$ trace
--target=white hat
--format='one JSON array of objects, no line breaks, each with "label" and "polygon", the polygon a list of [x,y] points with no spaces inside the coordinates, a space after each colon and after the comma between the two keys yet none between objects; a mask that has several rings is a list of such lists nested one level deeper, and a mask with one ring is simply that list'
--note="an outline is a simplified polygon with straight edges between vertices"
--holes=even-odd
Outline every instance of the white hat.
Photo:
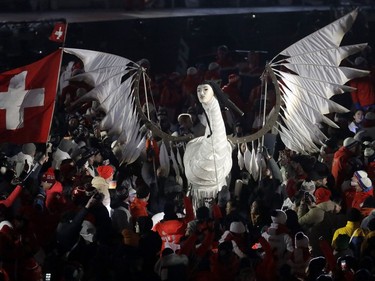
[{"label": "white hat", "polygon": [[197,69],[194,67],[190,67],[187,69],[187,73],[185,74],[189,75],[193,75],[197,74]]},{"label": "white hat", "polygon": [[355,146],[358,142],[358,141],[351,137],[349,137],[345,139],[343,143],[344,146],[349,149],[350,148]]},{"label": "white hat", "polygon": [[232,222],[230,225],[230,232],[238,234],[244,233],[246,230],[244,224],[241,222]]},{"label": "white hat", "polygon": [[286,213],[283,210],[279,209],[275,209],[271,214],[271,219],[273,223],[284,224],[286,223],[287,217]]},{"label": "white hat", "polygon": [[219,68],[219,64],[215,62],[211,62],[208,67],[208,71],[209,69],[211,71]]},{"label": "white hat", "polygon": [[375,153],[374,149],[373,149],[369,147],[367,147],[364,151],[364,155],[365,157],[369,157],[373,155]]},{"label": "white hat", "polygon": [[27,144],[23,144],[22,149],[22,153],[29,155],[34,155],[36,150],[36,147],[34,143],[25,143]]}]

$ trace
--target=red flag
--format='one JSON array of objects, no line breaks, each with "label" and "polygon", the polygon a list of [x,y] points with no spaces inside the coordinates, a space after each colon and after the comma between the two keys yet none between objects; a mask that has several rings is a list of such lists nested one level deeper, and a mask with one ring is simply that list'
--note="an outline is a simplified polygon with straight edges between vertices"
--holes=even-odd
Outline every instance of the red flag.
[{"label": "red flag", "polygon": [[65,40],[66,28],[66,24],[61,22],[58,22],[57,24],[56,22],[53,30],[49,38],[51,41],[60,42],[58,43],[63,43]]},{"label": "red flag", "polygon": [[62,50],[58,50],[42,59],[29,65],[20,67],[0,74],[0,143],[4,142],[8,142],[20,144],[31,142],[38,142],[43,143],[47,142],[53,113],[62,52]]}]

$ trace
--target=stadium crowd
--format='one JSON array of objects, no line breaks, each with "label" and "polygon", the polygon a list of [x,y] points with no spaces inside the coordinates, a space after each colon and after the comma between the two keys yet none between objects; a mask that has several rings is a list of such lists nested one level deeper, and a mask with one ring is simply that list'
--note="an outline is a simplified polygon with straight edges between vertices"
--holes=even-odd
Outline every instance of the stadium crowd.
[{"label": "stadium crowd", "polygon": [[[90,86],[81,81],[65,79],[85,71],[81,62],[72,62],[67,65],[60,79],[60,90],[56,105],[50,140],[47,144],[27,143],[20,145],[5,143],[1,145],[0,204],[0,280],[23,281],[56,280],[60,281],[97,280],[237,280],[309,280],[374,280],[375,246],[375,199],[372,191],[375,178],[375,87],[372,70],[369,76],[350,82],[357,90],[351,93],[353,107],[350,114],[335,114],[332,118],[341,128],[322,128],[328,139],[321,147],[320,152],[313,155],[298,154],[286,148],[276,135],[276,146],[262,151],[259,165],[260,177],[244,168],[239,159],[251,145],[246,143],[233,148],[233,167],[228,179],[228,185],[223,187],[216,198],[197,208],[193,208],[188,184],[182,170],[179,178],[176,170],[165,171],[159,160],[161,138],[150,136],[140,156],[133,164],[121,163],[121,150],[112,137],[100,129],[99,124],[103,116],[94,100],[76,106],[73,102],[90,90]],[[150,115],[163,131],[175,136],[187,135],[202,136],[207,125],[196,97],[196,87],[205,80],[216,80],[221,83],[222,91],[246,113],[242,120],[222,108],[228,134],[240,136],[254,132],[261,126],[258,107],[266,103],[259,78],[263,70],[257,53],[250,53],[246,62],[238,64],[231,60],[227,46],[219,46],[216,60],[205,67],[201,65],[189,67],[185,74],[152,75],[150,63],[146,58],[137,62],[148,71],[154,103],[148,107]],[[355,67],[371,68],[370,53],[363,53],[354,60]],[[175,142],[167,148],[176,155],[183,155],[184,142]],[[272,106],[274,100],[271,89],[266,101]]]}]

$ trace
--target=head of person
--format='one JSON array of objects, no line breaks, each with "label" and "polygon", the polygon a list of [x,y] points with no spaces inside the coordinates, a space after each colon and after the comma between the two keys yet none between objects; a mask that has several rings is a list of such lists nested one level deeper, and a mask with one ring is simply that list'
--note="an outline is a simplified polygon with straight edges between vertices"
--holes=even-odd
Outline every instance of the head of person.
[{"label": "head of person", "polygon": [[354,122],[357,123],[361,123],[363,121],[364,117],[364,113],[362,109],[357,109],[354,114],[353,117]]},{"label": "head of person", "polygon": [[210,102],[214,96],[215,95],[212,83],[208,82],[204,82],[203,84],[198,85],[197,90],[197,95],[198,99],[202,104],[206,104]]},{"label": "head of person", "polygon": [[364,170],[355,171],[351,179],[351,186],[354,187],[357,192],[365,192],[369,191],[373,188],[371,179],[369,178],[367,172],[363,171]]},{"label": "head of person", "polygon": [[34,157],[36,152],[36,147],[34,143],[27,143],[22,145],[22,153],[26,155],[31,155],[29,156]]},{"label": "head of person", "polygon": [[354,154],[358,154],[359,153],[361,148],[360,144],[357,140],[352,137],[347,137],[343,142],[343,146],[347,149],[354,153]]}]

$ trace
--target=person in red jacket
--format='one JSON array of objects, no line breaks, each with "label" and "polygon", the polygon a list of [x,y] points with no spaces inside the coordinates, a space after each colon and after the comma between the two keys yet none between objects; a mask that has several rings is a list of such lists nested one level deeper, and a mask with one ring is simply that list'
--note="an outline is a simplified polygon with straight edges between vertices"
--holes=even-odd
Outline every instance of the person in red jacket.
[{"label": "person in red jacket", "polygon": [[343,145],[335,152],[333,160],[331,172],[335,180],[335,186],[336,190],[340,190],[342,183],[347,180],[351,178],[353,171],[349,168],[351,168],[348,164],[349,158],[354,158],[358,156],[360,151],[360,143],[353,138],[349,137],[344,140]]},{"label": "person in red jacket", "polygon": [[185,234],[188,222],[190,222],[194,217],[192,205],[190,200],[186,196],[184,199],[185,210],[187,215],[183,218],[178,218],[175,209],[175,204],[167,202],[164,207],[164,217],[160,222],[156,223],[152,230],[158,233],[162,240],[162,244],[161,251],[167,246],[175,251],[180,248],[180,240]]},{"label": "person in red jacket", "polygon": [[356,67],[366,70],[370,70],[369,75],[363,77],[352,79],[354,80],[349,81],[348,85],[356,89],[351,92],[352,102],[356,109],[361,109],[366,111],[372,109],[375,104],[375,73],[369,68],[367,60],[361,56],[356,58],[354,63]]},{"label": "person in red jacket", "polygon": [[150,197],[150,189],[147,185],[143,184],[145,185],[141,185],[136,188],[136,197],[130,206],[130,211],[133,222],[134,223],[137,221],[138,217],[143,216],[149,216],[147,208],[148,202],[148,201]]},{"label": "person in red jacket", "polygon": [[62,184],[58,181],[56,180],[54,170],[53,168],[49,168],[43,175],[41,181],[41,186],[43,189],[45,193],[45,205],[47,209],[50,213],[58,213],[60,214],[63,209],[65,202],[65,200],[63,194],[62,195],[63,188]]},{"label": "person in red jacket", "polygon": [[368,178],[368,174],[362,170],[354,172],[354,173],[349,184],[349,181],[343,184],[346,206],[349,208],[355,208],[360,210],[364,202],[367,197],[373,196],[373,188],[371,180]]}]

